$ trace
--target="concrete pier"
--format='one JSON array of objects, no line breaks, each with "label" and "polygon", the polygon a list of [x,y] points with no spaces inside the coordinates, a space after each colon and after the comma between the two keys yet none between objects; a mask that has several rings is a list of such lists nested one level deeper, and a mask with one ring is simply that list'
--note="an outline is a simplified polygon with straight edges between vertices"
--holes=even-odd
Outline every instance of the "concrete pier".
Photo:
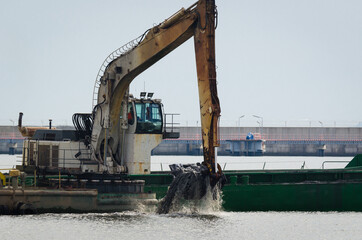
[{"label": "concrete pier", "polygon": [[15,154],[20,154],[22,153],[23,139],[24,139],[19,132],[17,127],[13,126],[0,126],[0,154],[8,154],[12,155]]},{"label": "concrete pier", "polygon": [[[221,146],[219,149],[219,155],[244,155],[243,148],[245,148],[246,137],[249,133],[253,133],[255,140],[265,140],[264,144],[265,150],[264,155],[275,156],[353,156],[362,152],[362,127],[263,127],[263,132],[261,136],[260,127],[220,127],[220,134]],[[180,127],[180,139],[165,139],[158,147],[153,150],[153,154],[158,155],[202,155],[201,142],[201,132],[200,127]],[[16,127],[8,126],[0,126],[0,154],[9,154],[12,150],[16,154],[20,154],[22,150],[22,145],[23,139]]]},{"label": "concrete pier", "polygon": [[[241,150],[239,154],[235,154],[229,149],[236,149],[235,145],[242,144],[246,139],[247,134],[252,132],[256,140],[265,140],[265,150],[264,155],[275,156],[353,156],[362,152],[362,128],[358,127],[341,128],[333,127],[329,128],[325,127],[263,127],[263,131],[262,136],[258,127],[220,127],[220,138],[221,146],[218,151],[220,155],[243,155]],[[152,153],[156,155],[178,154],[183,155],[195,155],[200,154],[201,140],[201,131],[199,127],[180,127],[180,138],[177,140],[164,140]]]}]

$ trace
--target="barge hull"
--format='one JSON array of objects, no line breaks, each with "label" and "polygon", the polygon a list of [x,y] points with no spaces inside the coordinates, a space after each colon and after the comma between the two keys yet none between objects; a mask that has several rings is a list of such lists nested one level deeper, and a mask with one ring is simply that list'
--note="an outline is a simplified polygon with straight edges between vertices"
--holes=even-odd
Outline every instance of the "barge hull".
[{"label": "barge hull", "polygon": [[[327,170],[323,169],[305,170],[307,169],[295,170],[274,170],[252,171],[236,171],[224,172],[228,183],[223,187],[222,194],[222,205],[224,210],[229,211],[355,211],[362,212],[362,154],[355,157],[344,169],[333,169]],[[172,174],[158,173],[147,175],[134,175],[129,177],[132,179],[141,179],[145,181],[144,191],[155,193],[157,198],[160,199],[166,195],[169,184],[172,182]]]},{"label": "barge hull", "polygon": [[[269,184],[227,184],[223,187],[222,194],[222,206],[225,211],[355,211],[362,212],[362,182],[346,182],[316,183],[303,183],[291,184],[287,183]],[[158,185],[154,184],[150,185],[145,184],[145,191],[151,192],[155,193],[158,199],[162,198],[167,194],[168,185]]]},{"label": "barge hull", "polygon": [[223,188],[223,208],[227,211],[358,211],[362,211],[362,183],[342,183],[317,183],[295,184],[237,185],[228,185]]},{"label": "barge hull", "polygon": [[54,190],[32,189],[25,190],[19,189],[2,189],[0,192],[0,206],[9,213],[13,214],[36,213],[48,213],[95,212],[108,212],[134,210],[141,208],[144,210],[145,208],[155,209],[158,202],[155,198],[155,194],[149,193],[143,193],[129,194],[122,193],[108,194],[110,193],[99,194],[97,190],[91,190],[87,189],[83,190]]}]

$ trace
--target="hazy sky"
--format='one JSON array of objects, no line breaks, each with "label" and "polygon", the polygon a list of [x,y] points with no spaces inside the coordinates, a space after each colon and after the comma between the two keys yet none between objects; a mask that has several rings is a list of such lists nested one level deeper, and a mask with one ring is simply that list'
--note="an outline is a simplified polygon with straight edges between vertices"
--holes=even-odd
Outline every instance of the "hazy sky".
[{"label": "hazy sky", "polygon": [[[356,0],[247,0],[217,0],[219,23],[216,33],[216,55],[218,90],[222,111],[221,124],[235,126],[242,115],[241,124],[257,124],[252,115],[262,116],[266,125],[305,121],[317,126],[319,120],[325,124],[357,123],[362,121],[362,1]],[[91,112],[93,87],[98,69],[109,53],[143,33],[147,29],[167,18],[182,7],[189,7],[195,0],[163,0],[143,1],[139,0],[125,1],[120,0],[44,1],[1,1],[0,16],[0,54],[1,104],[0,125],[12,125],[10,119],[17,121],[19,111],[24,112],[24,124],[46,124],[51,117],[54,125],[70,124],[74,112]],[[166,112],[180,114],[179,121],[184,125],[195,125],[199,118],[199,108],[195,59],[192,38],[136,78],[131,86],[131,92],[138,96],[140,91],[155,92],[155,97],[163,100]]]}]

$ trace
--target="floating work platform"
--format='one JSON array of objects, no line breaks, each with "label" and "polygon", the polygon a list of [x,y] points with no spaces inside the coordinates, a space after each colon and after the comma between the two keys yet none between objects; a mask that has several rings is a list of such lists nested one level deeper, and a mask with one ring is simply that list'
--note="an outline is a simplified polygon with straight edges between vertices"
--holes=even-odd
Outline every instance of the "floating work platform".
[{"label": "floating work platform", "polygon": [[52,190],[39,188],[35,189],[17,189],[8,188],[0,190],[0,214],[29,214],[40,213],[89,212],[109,212],[135,210],[141,207],[155,207],[157,203],[154,194],[145,193],[135,194],[99,194],[97,190],[86,189],[68,190]]},{"label": "floating work platform", "polygon": [[[237,171],[225,171],[227,182],[223,189],[223,209],[227,211],[355,211],[362,212],[362,154],[355,156],[346,167],[341,169],[259,170]],[[126,175],[123,180],[117,179],[98,179],[94,178],[84,179],[78,179],[74,176],[64,176],[60,178],[49,176],[45,179],[41,177],[37,179],[40,185],[48,184],[48,188],[42,187],[19,187],[14,177],[8,176],[4,179],[17,187],[7,186],[0,189],[0,213],[63,212],[107,212],[129,210],[134,210],[145,207],[152,211],[158,203],[158,199],[164,198],[173,179],[172,173],[153,173],[142,175]],[[31,176],[27,176],[26,185],[35,185],[31,181]]]},{"label": "floating work platform", "polygon": [[[31,177],[21,179],[16,176],[11,176],[11,171],[8,177],[9,184],[4,183],[4,178],[2,176],[1,185],[5,185],[0,188],[0,214],[25,214],[42,213],[103,212],[128,211],[141,209],[152,210],[157,206],[156,193],[143,193],[144,181],[140,180],[131,181],[123,180],[88,180],[84,179],[78,180],[73,178],[63,179],[57,179],[49,177],[41,182],[42,187],[30,187],[25,184],[34,185]],[[44,182],[48,182],[48,186],[44,188]],[[19,181],[22,186],[19,186]]]}]

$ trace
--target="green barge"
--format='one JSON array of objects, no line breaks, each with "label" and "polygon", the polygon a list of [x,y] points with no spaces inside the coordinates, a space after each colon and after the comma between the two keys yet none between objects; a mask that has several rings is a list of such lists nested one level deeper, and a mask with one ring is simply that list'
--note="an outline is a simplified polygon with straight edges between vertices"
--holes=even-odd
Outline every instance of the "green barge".
[{"label": "green barge", "polygon": [[[224,172],[227,179],[227,183],[223,188],[223,209],[226,211],[362,211],[362,154],[354,157],[352,161],[343,169],[336,169],[328,170],[322,169],[308,170],[304,169],[298,170],[270,170],[238,171],[230,171]],[[156,197],[160,199],[165,196],[169,185],[173,178],[171,174],[159,173],[155,173],[148,175],[134,175],[129,177],[132,179],[141,179],[145,181],[144,192],[149,192],[156,193]]]},{"label": "green barge", "polygon": [[[9,175],[0,175],[2,185],[7,185],[0,188],[0,213],[5,214],[9,213],[62,212],[108,212],[113,211],[136,210],[142,205],[155,210],[158,201],[166,195],[169,186],[173,179],[172,173],[156,172],[148,174],[113,176],[113,180],[109,175],[99,175],[89,174],[88,179],[83,174],[82,179],[75,175],[63,175],[48,174],[44,176],[37,172],[33,177],[31,173],[34,169],[28,166],[17,166],[18,170],[10,171]],[[224,172],[227,180],[222,192],[222,208],[226,211],[362,211],[362,154],[354,157],[344,169],[337,169],[265,170],[233,171]],[[28,176],[19,175],[20,172],[27,172]]]}]

